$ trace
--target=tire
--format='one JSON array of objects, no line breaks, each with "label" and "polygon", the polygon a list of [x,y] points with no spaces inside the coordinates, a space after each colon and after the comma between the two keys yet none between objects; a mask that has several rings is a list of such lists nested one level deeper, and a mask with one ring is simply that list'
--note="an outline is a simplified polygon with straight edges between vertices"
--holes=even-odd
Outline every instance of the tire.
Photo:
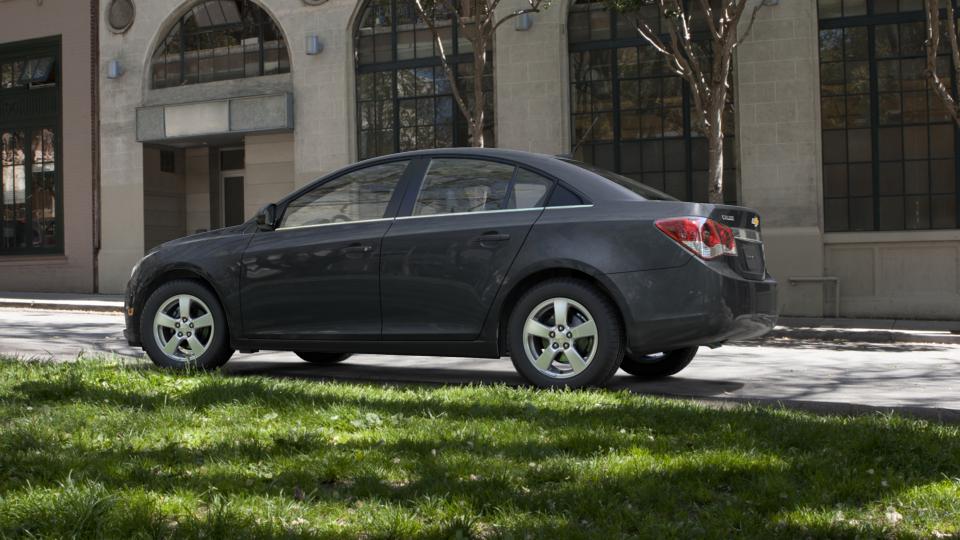
[{"label": "tire", "polygon": [[298,357],[313,364],[324,365],[336,364],[344,361],[351,357],[352,353],[330,353],[308,352],[294,352]]},{"label": "tire", "polygon": [[[572,279],[553,279],[535,285],[522,296],[512,310],[507,326],[511,357],[516,370],[533,385],[543,388],[579,388],[605,385],[616,372],[624,355],[624,331],[616,306],[595,287],[583,281]],[[568,324],[557,324],[557,312],[565,301]],[[528,325],[528,321],[535,322],[542,326]]]},{"label": "tire", "polygon": [[655,355],[626,355],[620,367],[624,371],[634,376],[649,379],[669,377],[679,372],[688,366],[698,351],[697,346],[664,352],[659,358]]},{"label": "tire", "polygon": [[[217,298],[209,289],[197,282],[186,280],[175,280],[162,285],[152,293],[145,304],[140,321],[140,328],[144,351],[156,365],[163,368],[180,369],[214,370],[226,363],[234,352],[229,345],[229,337],[225,314]],[[189,314],[181,313],[184,298]]]}]

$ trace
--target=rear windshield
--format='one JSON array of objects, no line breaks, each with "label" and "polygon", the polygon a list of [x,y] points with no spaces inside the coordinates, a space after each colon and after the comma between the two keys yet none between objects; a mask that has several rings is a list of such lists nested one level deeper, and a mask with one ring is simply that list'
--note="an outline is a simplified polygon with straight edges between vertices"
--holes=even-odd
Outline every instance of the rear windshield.
[{"label": "rear windshield", "polygon": [[679,200],[665,193],[648,186],[634,179],[572,159],[561,158],[561,160],[591,172],[615,183],[648,200],[676,201]]}]

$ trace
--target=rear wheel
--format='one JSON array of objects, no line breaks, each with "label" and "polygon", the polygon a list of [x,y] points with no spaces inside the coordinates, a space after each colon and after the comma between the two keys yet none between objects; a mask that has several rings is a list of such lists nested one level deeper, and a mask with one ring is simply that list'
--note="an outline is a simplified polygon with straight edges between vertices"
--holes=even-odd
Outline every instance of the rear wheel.
[{"label": "rear wheel", "polygon": [[335,364],[346,360],[353,355],[350,353],[330,353],[308,352],[294,352],[297,356],[306,361],[315,364]]},{"label": "rear wheel", "polygon": [[575,388],[603,385],[614,375],[622,359],[624,351],[624,331],[615,307],[610,300],[593,286],[582,281],[570,279],[555,279],[536,285],[523,295],[514,308],[508,323],[511,356],[517,371],[533,384],[540,387],[560,387]]},{"label": "rear wheel", "polygon": [[165,368],[184,369],[191,368],[205,370],[215,369],[226,363],[235,351],[230,348],[225,315],[216,296],[200,283],[186,280],[178,280],[163,284],[152,293],[145,304],[141,317],[140,325],[143,347],[150,359],[157,365]]},{"label": "rear wheel", "polygon": [[697,346],[659,353],[643,355],[633,355],[629,354],[625,356],[620,368],[626,372],[637,377],[653,379],[666,377],[676,374],[688,366],[698,351]]}]

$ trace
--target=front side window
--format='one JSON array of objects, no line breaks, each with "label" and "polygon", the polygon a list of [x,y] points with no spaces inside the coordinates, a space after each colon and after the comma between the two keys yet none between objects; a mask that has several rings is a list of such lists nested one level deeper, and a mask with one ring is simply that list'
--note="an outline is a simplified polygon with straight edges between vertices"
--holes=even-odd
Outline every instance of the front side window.
[{"label": "front side window", "polygon": [[44,46],[34,52],[23,54],[24,48],[12,44],[7,55],[0,47],[0,98],[7,107],[0,107],[0,254],[23,254],[59,252],[62,248],[61,186],[58,149],[59,97],[57,54],[53,46]]},{"label": "front side window", "polygon": [[[822,119],[824,219],[827,232],[956,228],[960,219],[958,204],[960,180],[956,166],[957,128],[926,78],[925,18],[921,1],[867,2],[860,0],[819,0],[819,34]],[[941,50],[939,71],[950,88],[953,68],[948,50]]]},{"label": "front side window", "polygon": [[[419,16],[413,0],[369,0],[365,5],[354,35],[356,50],[358,155],[361,159],[408,150],[462,146],[470,146],[467,124],[454,101],[452,89],[441,63],[440,53],[431,30]],[[434,24],[441,35],[448,61],[456,75],[461,95],[469,105],[473,100],[473,55],[469,41],[459,35],[459,30],[443,2],[435,2],[432,9]],[[489,59],[481,82],[485,90],[485,142],[493,146],[493,49],[486,51]],[[464,1],[461,11],[464,17],[470,17],[472,3]]]},{"label": "front side window", "polygon": [[290,72],[290,61],[287,45],[278,25],[265,11],[249,0],[207,0],[197,4],[177,21],[154,53],[151,65],[152,88],[162,88],[222,80],[252,77]]},{"label": "front side window", "polygon": [[350,172],[323,184],[294,200],[288,205],[279,228],[286,228],[363,221],[383,218],[395,190],[407,166],[407,160],[376,165]]}]

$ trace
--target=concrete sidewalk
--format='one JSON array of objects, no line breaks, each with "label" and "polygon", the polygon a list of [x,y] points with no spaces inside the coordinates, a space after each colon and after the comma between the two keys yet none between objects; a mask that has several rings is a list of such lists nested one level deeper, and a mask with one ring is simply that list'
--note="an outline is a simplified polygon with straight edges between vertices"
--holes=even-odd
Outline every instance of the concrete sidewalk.
[{"label": "concrete sidewalk", "polygon": [[[777,327],[762,340],[766,341],[791,340],[828,342],[835,341],[869,343],[921,343],[960,344],[960,321],[942,321],[875,319],[782,317]],[[122,314],[123,308],[123,295],[0,292],[0,308],[39,309],[43,310],[100,312]]]},{"label": "concrete sidewalk", "polygon": [[0,308],[11,308],[36,309],[63,311],[113,312],[119,314],[123,313],[123,295],[89,294],[50,293],[0,292]]}]

